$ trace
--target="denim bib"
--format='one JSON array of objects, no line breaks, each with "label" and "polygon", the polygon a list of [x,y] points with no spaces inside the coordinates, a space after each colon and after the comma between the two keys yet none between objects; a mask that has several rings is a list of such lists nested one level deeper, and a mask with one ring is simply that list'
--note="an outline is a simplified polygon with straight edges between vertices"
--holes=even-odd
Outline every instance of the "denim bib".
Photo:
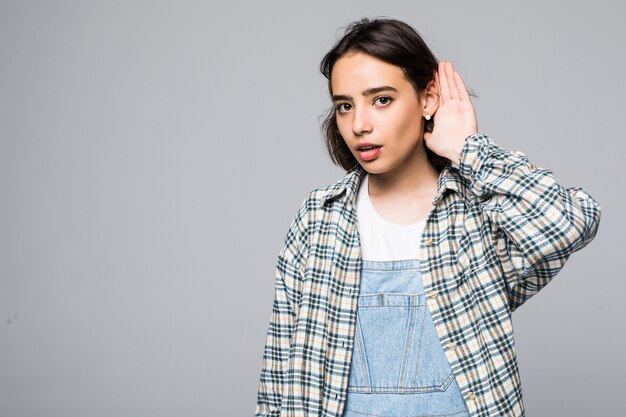
[{"label": "denim bib", "polygon": [[362,260],[362,271],[353,351],[351,363],[347,396],[343,417],[403,417],[438,416],[469,417],[469,412],[450,365],[443,351],[427,306],[421,278],[418,259],[383,261]]}]

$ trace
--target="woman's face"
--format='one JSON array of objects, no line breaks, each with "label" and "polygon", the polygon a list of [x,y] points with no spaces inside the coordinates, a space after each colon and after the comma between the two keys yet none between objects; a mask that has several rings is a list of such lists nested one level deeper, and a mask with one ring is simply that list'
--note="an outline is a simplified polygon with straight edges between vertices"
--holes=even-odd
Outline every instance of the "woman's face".
[{"label": "woman's face", "polygon": [[[361,52],[345,54],[335,62],[331,76],[331,85],[337,123],[341,135],[352,153],[360,164],[370,173],[383,173],[401,165],[415,162],[419,157],[420,152],[426,154],[422,144],[423,120],[423,102],[411,84],[405,77],[401,68]],[[377,149],[360,151],[359,147],[366,143],[377,145]]]}]

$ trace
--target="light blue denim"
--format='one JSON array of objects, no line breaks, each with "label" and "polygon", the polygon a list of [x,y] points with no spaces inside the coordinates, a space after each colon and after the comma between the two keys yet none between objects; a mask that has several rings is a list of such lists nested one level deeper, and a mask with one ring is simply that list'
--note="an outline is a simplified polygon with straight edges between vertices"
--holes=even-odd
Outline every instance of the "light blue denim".
[{"label": "light blue denim", "polygon": [[418,259],[405,260],[385,261],[362,260],[362,270],[353,353],[351,364],[347,397],[343,417],[412,417],[433,416],[469,417],[467,406],[440,343],[425,299]]}]

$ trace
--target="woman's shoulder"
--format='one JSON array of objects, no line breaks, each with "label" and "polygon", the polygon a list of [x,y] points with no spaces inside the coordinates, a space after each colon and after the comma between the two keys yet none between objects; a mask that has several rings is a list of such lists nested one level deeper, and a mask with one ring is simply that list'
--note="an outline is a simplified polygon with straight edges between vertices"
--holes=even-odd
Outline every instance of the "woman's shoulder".
[{"label": "woman's shoulder", "polygon": [[359,164],[334,181],[310,190],[307,196],[306,200],[308,200],[310,209],[323,209],[326,205],[330,205],[337,197],[355,197],[360,181],[365,176],[366,172]]},{"label": "woman's shoulder", "polygon": [[324,213],[337,201],[342,197],[355,197],[361,174],[366,172],[361,168],[356,167],[346,173],[341,177],[333,182],[310,189],[300,203],[296,214],[291,223],[290,229],[297,230],[304,236],[312,223],[317,223],[324,218]]}]

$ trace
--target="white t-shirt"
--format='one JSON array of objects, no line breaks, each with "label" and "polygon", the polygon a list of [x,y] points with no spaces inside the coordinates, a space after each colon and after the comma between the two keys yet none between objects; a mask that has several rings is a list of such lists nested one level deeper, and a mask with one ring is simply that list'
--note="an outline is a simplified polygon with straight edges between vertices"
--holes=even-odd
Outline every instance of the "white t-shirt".
[{"label": "white t-shirt", "polygon": [[417,259],[421,237],[426,220],[424,219],[417,223],[406,225],[391,223],[380,216],[376,211],[369,197],[368,186],[369,174],[366,173],[360,185],[357,197],[357,208],[358,228],[360,236],[362,260],[388,261],[406,259]]}]

